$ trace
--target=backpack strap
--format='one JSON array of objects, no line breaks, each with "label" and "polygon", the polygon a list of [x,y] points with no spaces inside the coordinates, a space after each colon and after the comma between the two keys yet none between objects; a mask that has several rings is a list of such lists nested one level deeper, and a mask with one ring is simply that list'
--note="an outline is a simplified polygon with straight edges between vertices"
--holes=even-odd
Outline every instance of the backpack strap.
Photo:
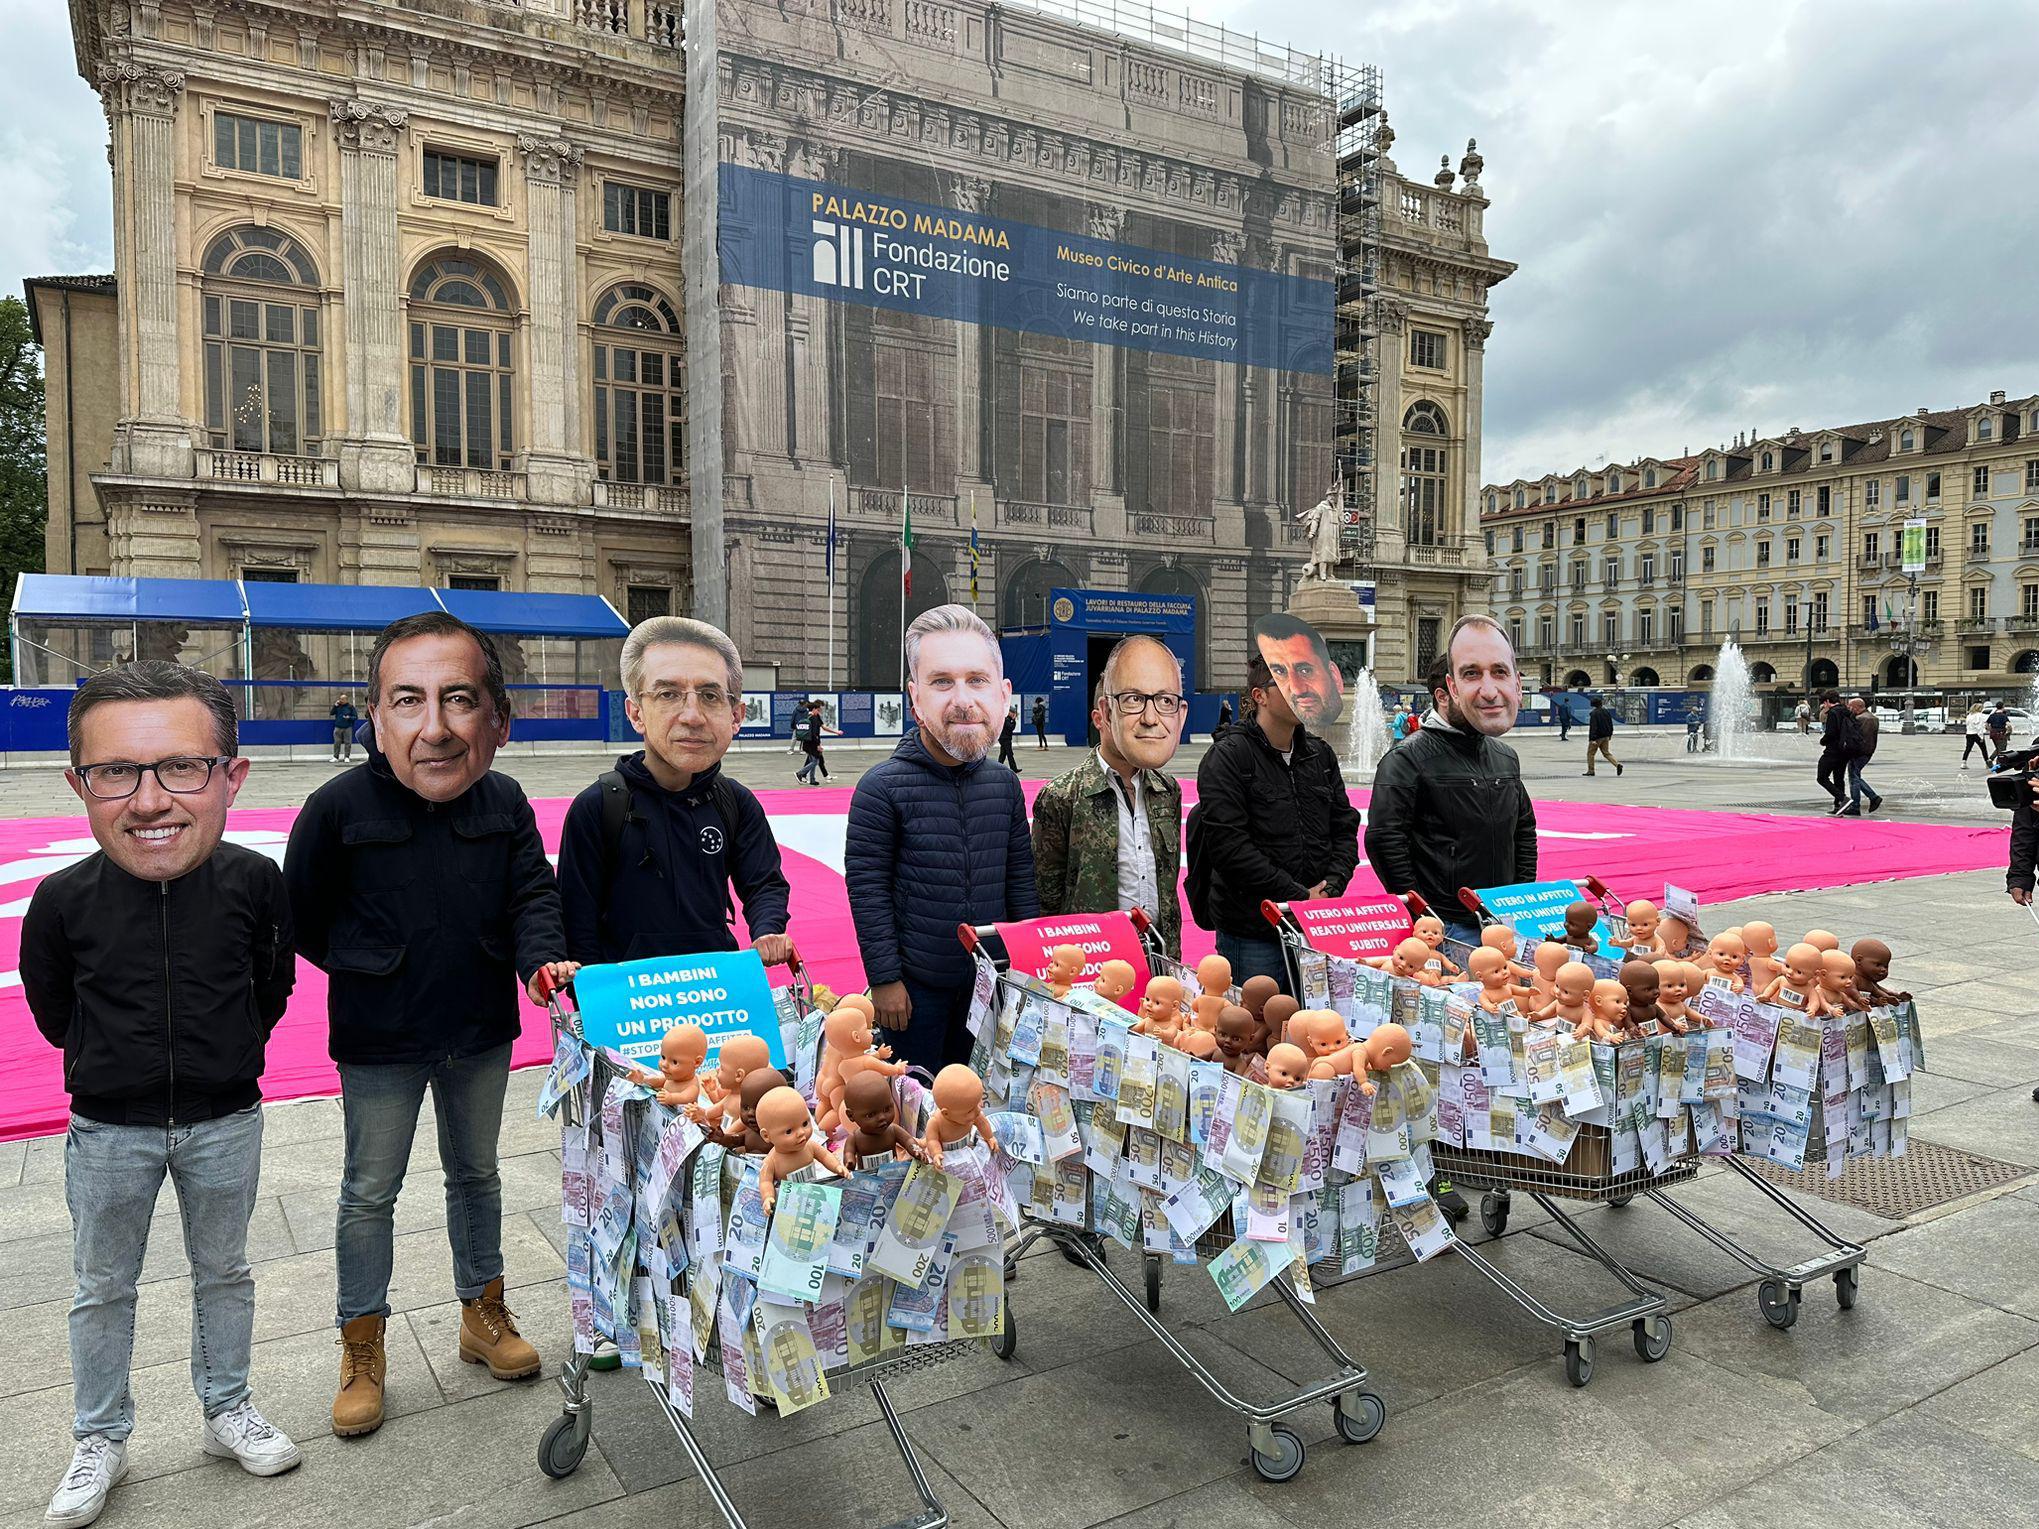
[{"label": "backpack strap", "polygon": [[611,769],[599,775],[597,784],[601,787],[601,824],[602,874],[599,887],[605,900],[620,861],[622,840],[626,824],[632,815],[632,804],[628,786],[619,770]]}]

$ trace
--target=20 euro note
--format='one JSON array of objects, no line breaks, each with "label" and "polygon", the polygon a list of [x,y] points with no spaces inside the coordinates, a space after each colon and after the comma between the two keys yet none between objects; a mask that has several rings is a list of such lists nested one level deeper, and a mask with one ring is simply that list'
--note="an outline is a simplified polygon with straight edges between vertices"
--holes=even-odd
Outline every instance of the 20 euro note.
[{"label": "20 euro note", "polygon": [[959,1179],[925,1162],[913,1162],[890,1209],[865,1268],[917,1289],[928,1277],[943,1232],[964,1188]]}]

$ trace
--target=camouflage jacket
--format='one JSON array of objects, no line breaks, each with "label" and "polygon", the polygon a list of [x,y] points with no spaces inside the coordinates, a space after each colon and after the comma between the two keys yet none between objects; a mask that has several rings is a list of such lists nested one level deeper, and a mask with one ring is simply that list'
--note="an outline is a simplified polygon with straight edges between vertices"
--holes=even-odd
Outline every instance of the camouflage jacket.
[{"label": "camouflage jacket", "polygon": [[[1034,804],[1032,833],[1041,915],[1107,911],[1118,907],[1118,816],[1113,784],[1095,751],[1079,767],[1045,784]],[[1161,906],[1153,912],[1166,952],[1179,957],[1181,945],[1179,881],[1182,806],[1180,786],[1161,771],[1147,770],[1141,778],[1156,864],[1155,875]]]}]

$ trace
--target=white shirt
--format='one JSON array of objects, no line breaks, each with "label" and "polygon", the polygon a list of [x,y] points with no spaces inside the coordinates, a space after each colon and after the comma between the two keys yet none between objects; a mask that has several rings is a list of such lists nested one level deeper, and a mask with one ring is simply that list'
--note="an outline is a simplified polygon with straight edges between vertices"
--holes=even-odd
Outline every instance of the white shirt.
[{"label": "white shirt", "polygon": [[1986,713],[1980,709],[1968,715],[1965,726],[1968,735],[1980,736],[1984,733]]},{"label": "white shirt", "polygon": [[1098,763],[1111,786],[1118,817],[1118,907],[1124,909],[1139,907],[1151,915],[1158,913],[1158,892],[1150,822],[1145,807],[1144,783],[1139,772],[1128,782],[1097,754]]}]

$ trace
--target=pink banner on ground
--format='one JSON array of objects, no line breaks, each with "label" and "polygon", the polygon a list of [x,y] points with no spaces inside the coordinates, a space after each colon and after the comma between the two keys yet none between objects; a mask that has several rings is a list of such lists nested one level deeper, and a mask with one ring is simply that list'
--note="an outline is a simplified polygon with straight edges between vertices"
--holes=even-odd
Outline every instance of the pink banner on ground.
[{"label": "pink banner on ground", "polygon": [[[2001,866],[2007,860],[2006,827],[1965,827],[1566,803],[1537,804],[1543,876],[1600,876],[1618,898],[1660,897],[1666,880],[1695,891],[1704,906],[1764,893],[1884,881]],[[62,1130],[67,1110],[59,1055],[35,1029],[20,991],[18,965],[21,918],[40,878],[94,851],[85,820],[66,817],[0,822],[0,1050],[0,1141]],[[791,889],[792,934],[812,975],[839,992],[861,989],[863,978],[842,877],[843,836],[851,790],[845,787],[760,791],[781,845]],[[323,974],[302,962],[296,994],[270,1045],[262,1091],[273,1100],[337,1092],[337,1077],[327,1054]],[[280,860],[294,809],[251,809],[231,814],[229,835]],[[519,1066],[539,1063],[551,1055],[544,1014],[530,1007],[516,1057]],[[533,803],[547,848],[556,851],[567,799],[544,799]],[[1186,923],[1184,956],[1192,962],[1213,948],[1212,936]],[[1378,895],[1383,890],[1362,862],[1349,898]],[[1184,782],[1185,801],[1195,802],[1194,782]],[[1352,798],[1364,809],[1368,793],[1355,790]],[[1029,800],[1041,783],[1027,782]]]}]

